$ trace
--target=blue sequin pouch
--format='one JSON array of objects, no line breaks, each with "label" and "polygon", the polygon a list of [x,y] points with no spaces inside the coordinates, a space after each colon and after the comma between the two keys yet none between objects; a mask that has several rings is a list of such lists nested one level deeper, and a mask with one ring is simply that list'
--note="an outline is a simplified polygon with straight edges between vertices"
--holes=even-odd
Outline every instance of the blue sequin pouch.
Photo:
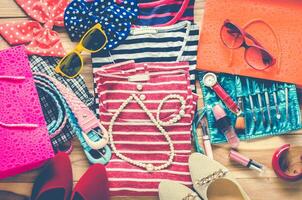
[{"label": "blue sequin pouch", "polygon": [[[292,84],[277,82],[227,74],[216,74],[218,82],[237,104],[241,100],[243,107],[243,114],[245,121],[245,130],[237,131],[238,137],[242,140],[246,140],[264,137],[284,134],[302,128],[301,121],[301,116],[296,86]],[[197,77],[201,87],[203,96],[205,113],[207,118],[210,136],[212,143],[222,143],[227,142],[225,136],[221,133],[219,131],[215,125],[215,119],[211,108],[218,103],[223,106],[234,127],[235,125],[237,116],[228,109],[212,89],[204,85],[203,80],[203,76],[207,73],[203,72],[197,72]]]}]

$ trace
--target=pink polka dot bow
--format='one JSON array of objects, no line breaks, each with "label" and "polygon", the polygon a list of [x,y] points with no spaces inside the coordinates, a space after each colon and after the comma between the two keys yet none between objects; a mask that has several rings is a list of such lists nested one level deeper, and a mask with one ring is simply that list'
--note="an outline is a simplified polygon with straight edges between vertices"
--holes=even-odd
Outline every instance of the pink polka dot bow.
[{"label": "pink polka dot bow", "polygon": [[14,45],[27,44],[26,48],[29,55],[35,54],[42,56],[50,56],[63,57],[65,53],[64,49],[61,42],[59,35],[56,31],[52,30],[54,26],[64,26],[64,21],[63,16],[65,8],[68,4],[69,0],[15,0],[16,2],[33,20],[29,21],[22,22],[12,22],[4,24],[0,24],[0,34],[10,45]]}]

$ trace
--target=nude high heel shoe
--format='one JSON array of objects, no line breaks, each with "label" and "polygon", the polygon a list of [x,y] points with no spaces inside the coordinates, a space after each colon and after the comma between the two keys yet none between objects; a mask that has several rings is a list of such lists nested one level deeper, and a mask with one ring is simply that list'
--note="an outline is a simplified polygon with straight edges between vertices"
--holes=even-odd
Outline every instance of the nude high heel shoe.
[{"label": "nude high heel shoe", "polygon": [[223,165],[216,161],[208,158],[208,157],[198,153],[193,153],[189,159],[189,167],[194,189],[200,196],[204,200],[219,200],[223,199],[234,200],[251,200],[246,193],[240,185],[228,170]]},{"label": "nude high heel shoe", "polygon": [[160,200],[201,200],[198,195],[189,188],[181,184],[174,181],[162,181],[159,186],[159,196]]}]

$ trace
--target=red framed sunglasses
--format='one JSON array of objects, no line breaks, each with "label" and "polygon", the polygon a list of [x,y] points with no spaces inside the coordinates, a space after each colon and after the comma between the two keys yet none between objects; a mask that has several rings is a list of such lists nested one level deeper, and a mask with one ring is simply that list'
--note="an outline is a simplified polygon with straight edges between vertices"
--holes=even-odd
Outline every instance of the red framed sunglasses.
[{"label": "red framed sunglasses", "polygon": [[[257,70],[264,70],[272,66],[276,63],[276,59],[258,42],[255,38],[238,26],[233,23],[229,20],[225,20],[225,21],[221,28],[220,32],[220,36],[222,41],[225,46],[231,49],[237,49],[243,47],[245,48],[245,51],[244,58],[247,64],[253,68]],[[246,41],[247,39],[251,40],[254,44],[250,45],[248,45]]]}]

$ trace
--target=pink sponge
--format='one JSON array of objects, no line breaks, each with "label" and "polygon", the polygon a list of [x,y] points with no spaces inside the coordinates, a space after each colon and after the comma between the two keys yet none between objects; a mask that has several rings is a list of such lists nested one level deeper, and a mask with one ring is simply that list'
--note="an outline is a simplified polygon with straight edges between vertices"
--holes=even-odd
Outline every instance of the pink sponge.
[{"label": "pink sponge", "polygon": [[[23,46],[19,46],[5,50],[0,51],[0,77],[18,77],[17,79],[3,78],[0,79],[0,106],[1,104],[0,114],[0,178],[3,178],[21,173],[38,167],[50,158],[54,156],[53,150],[50,141],[45,120],[43,114],[34,82],[28,59]],[[23,124],[32,124],[37,125],[32,127],[23,127]],[[13,124],[21,126],[10,126]]]}]

